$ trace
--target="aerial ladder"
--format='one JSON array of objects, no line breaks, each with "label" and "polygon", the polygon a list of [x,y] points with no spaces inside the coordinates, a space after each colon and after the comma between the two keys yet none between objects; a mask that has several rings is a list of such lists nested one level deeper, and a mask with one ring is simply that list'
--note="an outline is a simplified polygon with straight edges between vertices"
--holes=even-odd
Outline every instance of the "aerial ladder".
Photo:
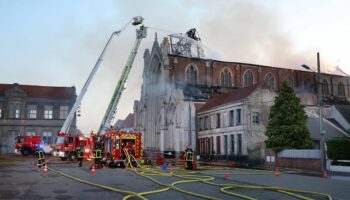
[{"label": "aerial ladder", "polygon": [[146,37],[147,33],[147,31],[146,27],[142,25],[137,31],[136,29],[136,40],[132,49],[131,53],[130,53],[126,64],[121,75],[113,94],[104,116],[97,133],[99,135],[104,133],[106,129],[110,127],[110,123],[111,123],[115,116],[117,111],[117,107],[123,91],[125,88],[125,84],[126,82],[134,61],[139,47],[142,39]]},{"label": "aerial ladder", "polygon": [[[130,23],[135,26],[142,24],[142,23],[144,19],[140,16],[137,16],[133,18],[119,30],[112,33],[101,53],[89,76],[82,89],[80,93],[70,111],[60,131],[62,133],[68,133],[72,122],[74,118],[75,114],[75,113],[79,107],[83,98],[86,93],[88,88],[98,69],[102,61],[106,51],[110,44],[110,43],[114,36],[119,36],[126,28]],[[145,29],[142,25],[142,30]]]}]

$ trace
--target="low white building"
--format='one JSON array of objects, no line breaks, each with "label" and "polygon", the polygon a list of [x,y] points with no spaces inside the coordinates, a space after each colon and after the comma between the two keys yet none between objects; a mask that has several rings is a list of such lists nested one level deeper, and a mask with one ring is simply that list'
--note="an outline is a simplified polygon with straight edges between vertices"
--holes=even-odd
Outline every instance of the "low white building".
[{"label": "low white building", "polygon": [[268,138],[264,135],[268,121],[270,107],[273,105],[276,94],[264,84],[257,84],[245,88],[241,88],[231,92],[218,95],[208,100],[208,102],[201,106],[197,112],[198,131],[197,140],[198,150],[200,154],[233,155],[249,155],[257,158],[265,156],[264,155],[265,146],[264,141]]}]

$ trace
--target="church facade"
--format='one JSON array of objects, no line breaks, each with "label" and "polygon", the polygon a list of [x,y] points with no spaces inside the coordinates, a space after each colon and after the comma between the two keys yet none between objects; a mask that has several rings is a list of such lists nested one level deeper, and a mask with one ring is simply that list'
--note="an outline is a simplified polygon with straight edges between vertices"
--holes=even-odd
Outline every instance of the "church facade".
[{"label": "church facade", "polygon": [[[199,108],[207,102],[210,97],[218,94],[238,91],[237,89],[248,87],[264,82],[267,84],[271,91],[278,92],[284,80],[296,89],[295,90],[301,99],[304,105],[317,105],[317,77],[315,72],[310,71],[283,68],[236,62],[228,62],[203,58],[198,56],[185,55],[175,51],[172,42],[172,38],[165,37],[160,45],[155,38],[151,51],[147,48],[144,53],[144,61],[143,82],[140,100],[134,102],[134,108],[135,118],[134,125],[135,131],[139,131],[143,133],[143,143],[146,151],[174,151],[179,152],[184,150],[186,146],[190,146],[194,149],[197,149],[197,143],[199,128],[199,123],[197,117],[197,112]],[[330,74],[322,74],[321,76],[323,103],[328,104],[347,103],[350,99],[349,77],[340,70],[336,73]]]}]

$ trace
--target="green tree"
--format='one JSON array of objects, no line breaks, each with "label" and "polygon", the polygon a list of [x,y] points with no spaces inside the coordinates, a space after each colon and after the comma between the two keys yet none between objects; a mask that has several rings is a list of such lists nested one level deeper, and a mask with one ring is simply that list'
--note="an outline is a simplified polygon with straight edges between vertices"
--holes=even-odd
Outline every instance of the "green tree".
[{"label": "green tree", "polygon": [[275,99],[274,105],[271,108],[269,119],[266,132],[267,139],[266,144],[268,148],[272,148],[274,152],[279,152],[285,149],[308,149],[313,147],[313,145],[307,125],[307,117],[305,113],[304,108],[300,103],[300,99],[296,96],[291,86],[284,80],[281,89],[278,95]]}]

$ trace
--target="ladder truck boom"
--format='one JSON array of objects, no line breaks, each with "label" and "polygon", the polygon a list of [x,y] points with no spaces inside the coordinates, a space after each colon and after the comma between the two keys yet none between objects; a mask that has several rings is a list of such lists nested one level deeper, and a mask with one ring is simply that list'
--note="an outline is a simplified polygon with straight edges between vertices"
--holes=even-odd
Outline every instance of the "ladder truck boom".
[{"label": "ladder truck boom", "polygon": [[139,47],[142,39],[146,37],[147,33],[147,28],[142,25],[138,31],[137,29],[136,36],[137,38],[135,42],[126,64],[121,75],[113,94],[111,99],[104,116],[98,131],[98,134],[103,134],[106,128],[108,128],[115,115],[117,111],[117,107],[122,94],[123,90],[134,61]]},{"label": "ladder truck boom", "polygon": [[70,111],[62,127],[61,128],[60,132],[67,133],[68,133],[76,111],[81,103],[82,100],[86,92],[100,65],[102,61],[106,51],[110,43],[114,36],[118,35],[125,30],[125,29],[130,23],[135,26],[143,23],[143,18],[140,16],[138,16],[133,18],[119,30],[112,33],[108,40],[99,57],[83,87],[80,93]]}]

